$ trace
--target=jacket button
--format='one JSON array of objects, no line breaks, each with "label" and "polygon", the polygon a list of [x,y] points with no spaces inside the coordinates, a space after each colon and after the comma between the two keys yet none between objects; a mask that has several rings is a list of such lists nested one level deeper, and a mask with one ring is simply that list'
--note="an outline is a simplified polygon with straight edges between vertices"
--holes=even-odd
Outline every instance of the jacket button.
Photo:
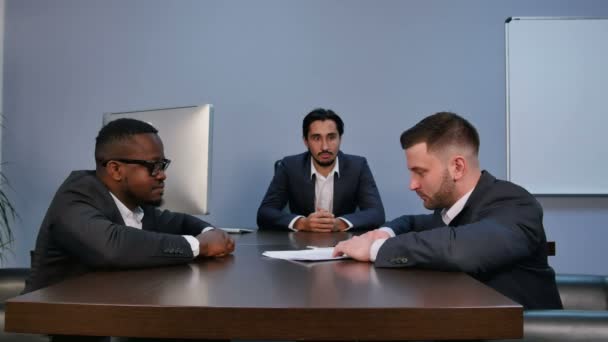
[{"label": "jacket button", "polygon": [[395,264],[405,264],[409,261],[407,257],[397,257],[392,259],[391,258],[391,262]]}]

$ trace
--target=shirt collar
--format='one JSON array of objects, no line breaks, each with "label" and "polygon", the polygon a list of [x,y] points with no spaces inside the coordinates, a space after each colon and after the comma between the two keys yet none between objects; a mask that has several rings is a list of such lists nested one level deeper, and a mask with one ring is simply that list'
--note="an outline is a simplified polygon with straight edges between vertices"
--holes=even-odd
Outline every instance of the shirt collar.
[{"label": "shirt collar", "polygon": [[464,195],[458,200],[448,209],[443,209],[441,213],[442,219],[447,226],[463,209],[467,201],[472,193],[474,189],[472,189]]},{"label": "shirt collar", "polygon": [[141,222],[143,218],[144,214],[143,208],[139,207],[139,206],[132,211],[122,203],[111,191],[110,194],[114,201],[123,219],[127,217],[134,217],[137,221]]},{"label": "shirt collar", "polygon": [[335,163],[333,169],[329,172],[327,177],[324,176],[318,172],[314,166],[312,156],[310,161],[311,169],[311,180],[313,176],[313,175],[317,175],[317,177],[321,177],[325,178],[329,177],[335,172],[338,177],[340,176],[339,167],[339,158],[340,157],[336,156]]}]

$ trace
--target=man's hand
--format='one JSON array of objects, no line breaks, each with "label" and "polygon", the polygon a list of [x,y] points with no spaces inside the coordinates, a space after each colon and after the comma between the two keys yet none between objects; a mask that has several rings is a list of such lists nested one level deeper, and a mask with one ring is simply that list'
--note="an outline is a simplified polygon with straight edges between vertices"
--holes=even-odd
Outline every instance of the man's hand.
[{"label": "man's hand", "polygon": [[347,223],[343,220],[339,218],[335,220],[335,230],[339,232],[344,231],[346,231],[349,227]]},{"label": "man's hand", "polygon": [[331,232],[337,230],[336,223],[337,219],[335,218],[333,214],[326,210],[322,209],[318,209],[307,217],[303,217],[297,220],[294,225],[294,228],[299,231],[324,232]]},{"label": "man's hand", "polygon": [[376,230],[369,231],[361,235],[366,236],[372,236],[370,237],[374,240],[381,239],[387,239],[391,238],[391,235],[387,232],[383,230],[378,229],[374,229]]},{"label": "man's hand", "polygon": [[371,235],[364,234],[360,236],[356,236],[348,240],[338,243],[335,247],[333,253],[333,257],[340,256],[345,254],[356,260],[366,262],[370,261],[370,250],[371,246],[375,240]]},{"label": "man's hand", "polygon": [[199,242],[199,257],[221,257],[229,254],[233,252],[235,247],[234,241],[227,233],[220,229],[214,229],[198,235],[196,237]]}]

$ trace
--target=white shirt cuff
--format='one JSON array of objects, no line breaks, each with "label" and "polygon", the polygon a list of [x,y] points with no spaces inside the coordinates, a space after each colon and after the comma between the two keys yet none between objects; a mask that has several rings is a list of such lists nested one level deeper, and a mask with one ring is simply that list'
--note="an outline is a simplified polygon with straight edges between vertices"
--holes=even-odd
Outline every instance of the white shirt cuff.
[{"label": "white shirt cuff", "polygon": [[199,248],[199,241],[193,236],[187,235],[183,235],[183,236],[187,241],[190,245],[193,255],[195,258],[199,255],[200,251]]},{"label": "white shirt cuff", "polygon": [[343,231],[347,231],[353,227],[353,225],[350,221],[345,218],[341,217],[338,218],[343,221],[347,224],[348,227]]},{"label": "white shirt cuff", "polygon": [[382,227],[378,229],[388,233],[391,237],[395,237],[396,235],[392,229],[393,228],[386,227]]},{"label": "white shirt cuff", "polygon": [[373,242],[370,248],[370,260],[371,262],[375,262],[376,258],[380,248],[384,244],[387,239],[378,239]]},{"label": "white shirt cuff", "polygon": [[298,216],[297,216],[293,219],[292,220],[288,226],[288,228],[292,230],[293,231],[297,231],[297,230],[293,228],[295,224],[296,221],[300,218],[305,217],[300,215]]},{"label": "white shirt cuff", "polygon": [[[187,241],[190,245],[193,255],[196,258],[200,253],[200,245],[198,239],[197,240],[194,236],[188,235],[183,235],[183,236]],[[207,227],[202,230],[201,234],[209,231],[215,229],[214,227]]]}]

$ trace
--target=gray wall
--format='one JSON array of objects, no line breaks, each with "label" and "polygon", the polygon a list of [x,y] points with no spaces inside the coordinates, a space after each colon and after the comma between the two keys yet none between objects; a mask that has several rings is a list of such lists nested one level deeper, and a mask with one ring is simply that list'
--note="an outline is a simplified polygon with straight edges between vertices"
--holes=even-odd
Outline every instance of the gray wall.
[{"label": "gray wall", "polygon": [[[366,155],[374,172],[389,219],[406,212],[418,213],[424,210],[415,194],[407,190],[408,178],[403,153],[398,144],[398,134],[425,116],[440,110],[453,110],[469,118],[482,133],[481,164],[498,177],[505,177],[505,76],[504,19],[510,16],[608,16],[608,1],[483,1],[425,1],[288,1],[54,0],[8,0],[6,5],[3,151],[4,169],[14,189],[10,192],[20,214],[14,256],[8,259],[7,266],[28,264],[39,224],[56,188],[72,169],[93,168],[93,143],[104,112],[212,103],[216,106],[210,221],[222,226],[254,226],[257,207],[271,178],[273,161],[284,155],[303,151],[300,127],[303,115],[316,106],[330,107],[340,113],[347,124],[342,147],[345,152]],[[558,272],[608,273],[604,244],[608,237],[608,198],[542,198],[548,239],[557,241],[558,255],[550,259]],[[584,176],[586,166],[580,168],[580,178]]]}]

